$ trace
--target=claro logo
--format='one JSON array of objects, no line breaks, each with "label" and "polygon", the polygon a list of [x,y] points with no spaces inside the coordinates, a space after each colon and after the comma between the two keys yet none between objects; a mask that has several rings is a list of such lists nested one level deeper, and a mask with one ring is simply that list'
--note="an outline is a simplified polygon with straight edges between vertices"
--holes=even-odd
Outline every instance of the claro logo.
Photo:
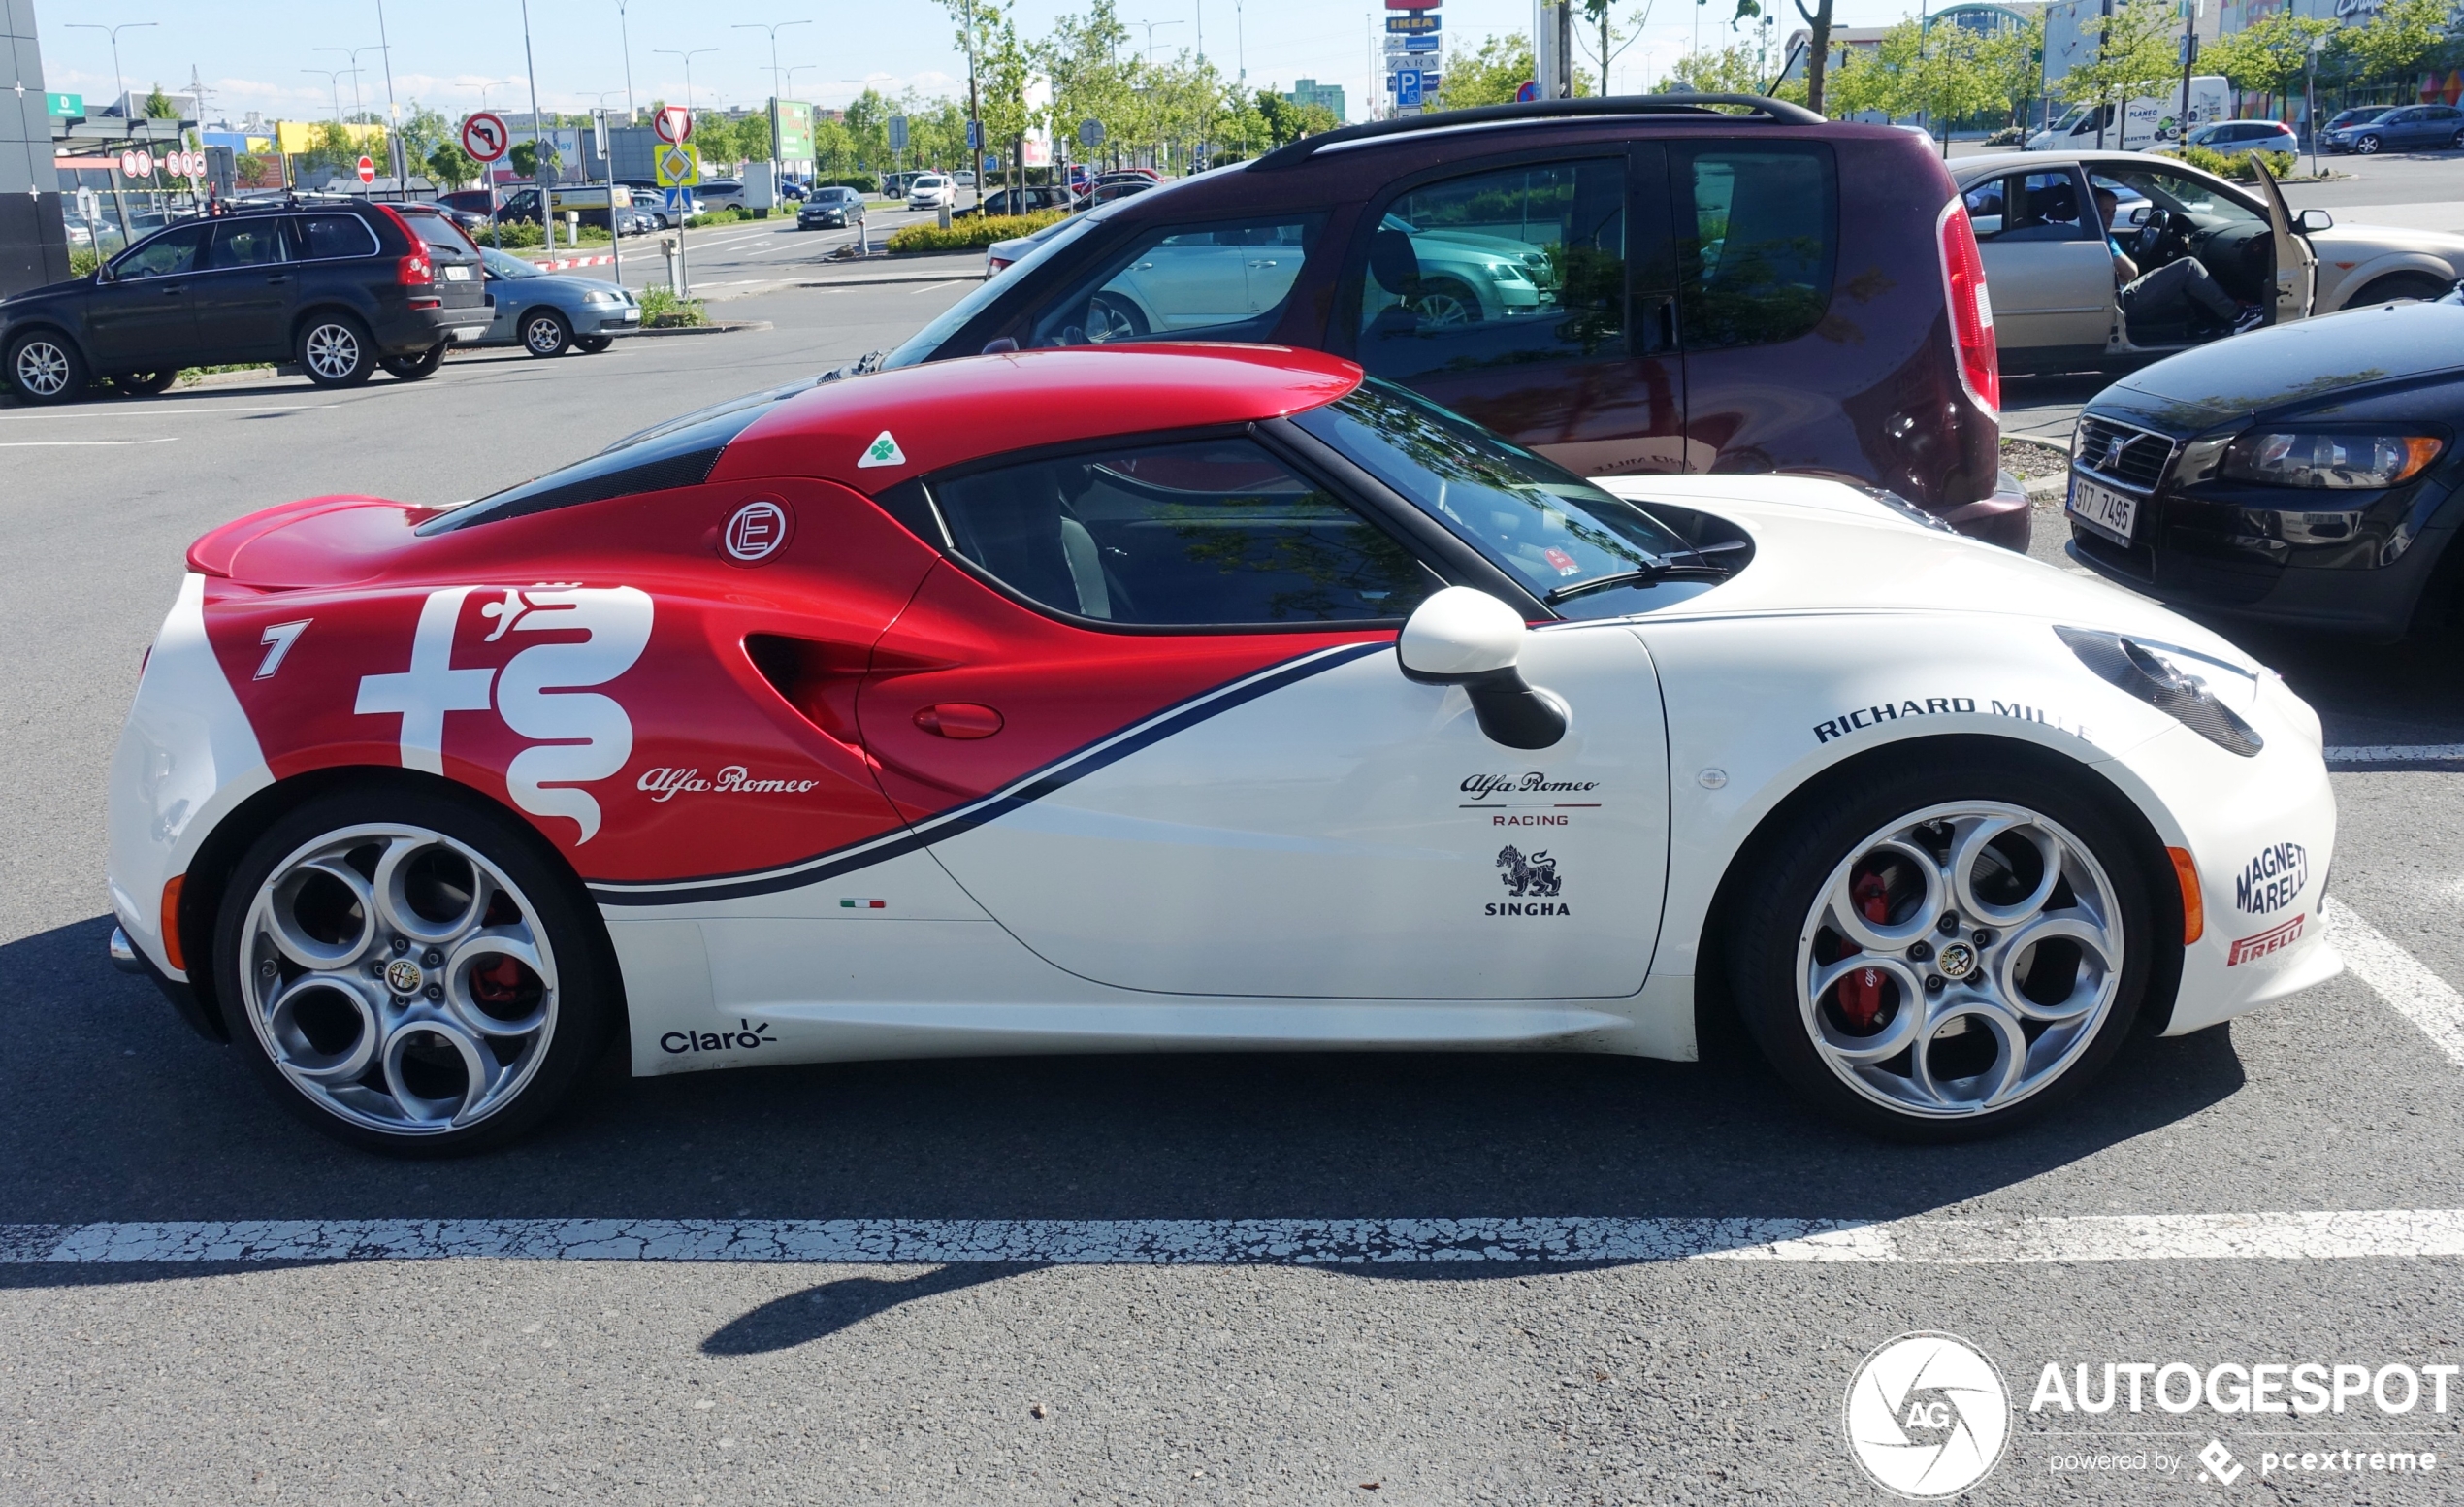
[{"label": "claro logo", "polygon": [[729,1032],[670,1032],[659,1038],[662,1049],[671,1055],[704,1052],[747,1051],[777,1043],[766,1021],[757,1028],[747,1019],[739,1018],[739,1030]]}]

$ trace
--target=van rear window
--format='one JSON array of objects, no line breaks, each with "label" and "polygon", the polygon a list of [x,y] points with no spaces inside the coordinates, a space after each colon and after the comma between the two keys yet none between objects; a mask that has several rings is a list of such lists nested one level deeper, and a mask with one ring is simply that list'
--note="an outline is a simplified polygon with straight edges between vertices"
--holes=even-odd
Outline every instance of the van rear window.
[{"label": "van rear window", "polygon": [[1812,332],[1828,311],[1838,246],[1836,171],[1831,148],[1823,144],[1716,144],[1675,152],[1685,344],[1692,349],[1747,346],[1789,341]]}]

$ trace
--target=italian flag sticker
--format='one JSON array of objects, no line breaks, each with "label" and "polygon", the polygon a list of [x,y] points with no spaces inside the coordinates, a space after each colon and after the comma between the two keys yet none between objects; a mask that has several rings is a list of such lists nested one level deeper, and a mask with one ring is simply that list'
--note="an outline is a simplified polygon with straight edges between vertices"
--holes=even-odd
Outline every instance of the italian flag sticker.
[{"label": "italian flag sticker", "polygon": [[892,434],[886,429],[867,446],[858,463],[859,469],[905,465],[906,458]]}]

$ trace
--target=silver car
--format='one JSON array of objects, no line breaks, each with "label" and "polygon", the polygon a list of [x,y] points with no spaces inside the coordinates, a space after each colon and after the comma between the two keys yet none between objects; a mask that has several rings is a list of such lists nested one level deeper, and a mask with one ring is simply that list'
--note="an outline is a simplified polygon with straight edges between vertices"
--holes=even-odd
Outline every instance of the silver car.
[{"label": "silver car", "polygon": [[497,249],[482,246],[487,287],[495,308],[494,319],[478,344],[519,344],[533,356],[551,357],[575,347],[588,354],[606,350],[614,337],[639,328],[640,308],[632,294],[614,282],[551,272]]},{"label": "silver car", "polygon": [[[1949,163],[1980,246],[2004,374],[2128,368],[2248,328],[2369,305],[2439,297],[2464,274],[2464,236],[2432,231],[2337,223],[2321,209],[2293,213],[2272,182],[2234,185],[2167,156],[2148,153],[2029,151],[1954,159]],[[2186,260],[2244,311],[2236,318],[2152,318],[2141,301],[2126,318],[2111,238],[2145,276]],[[2115,199],[2111,220],[2099,224],[2096,194]]]}]

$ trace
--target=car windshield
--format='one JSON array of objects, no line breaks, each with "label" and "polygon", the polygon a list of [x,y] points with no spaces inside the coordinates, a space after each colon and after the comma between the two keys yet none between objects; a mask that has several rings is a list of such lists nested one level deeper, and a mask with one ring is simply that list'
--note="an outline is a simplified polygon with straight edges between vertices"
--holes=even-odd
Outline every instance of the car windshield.
[{"label": "car windshield", "polygon": [[2162,209],[2184,213],[2204,229],[2246,223],[2263,223],[2266,217],[2238,200],[2212,181],[2177,172],[2112,165],[2091,173],[2092,185],[2115,193],[2120,201],[2141,196]]},{"label": "car windshield", "polygon": [[993,301],[1007,293],[1016,277],[1030,271],[1083,235],[1096,220],[1082,214],[1061,222],[1054,235],[1027,252],[998,278],[989,278],[890,353],[880,362],[880,370],[916,365],[929,358],[949,339]]},{"label": "car windshield", "polygon": [[[1345,399],[1294,416],[1295,424],[1344,453],[1519,579],[1533,594],[1568,616],[1619,615],[1663,606],[1717,584],[1702,580],[1703,560],[1677,532],[1644,510],[1402,387],[1372,378]],[[1691,578],[1670,579],[1670,571],[1683,568]]]},{"label": "car windshield", "polygon": [[499,278],[510,279],[548,276],[545,272],[534,264],[515,257],[492,247],[480,248],[488,274]]}]

